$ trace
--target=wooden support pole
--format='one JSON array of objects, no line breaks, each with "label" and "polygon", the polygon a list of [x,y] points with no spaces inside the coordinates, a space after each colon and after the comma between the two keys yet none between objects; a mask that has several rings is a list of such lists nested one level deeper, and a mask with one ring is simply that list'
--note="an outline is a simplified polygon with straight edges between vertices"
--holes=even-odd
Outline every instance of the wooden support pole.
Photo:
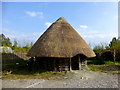
[{"label": "wooden support pole", "polygon": [[78,55],[78,58],[79,70],[81,70],[81,64],[80,59],[80,55]]},{"label": "wooden support pole", "polygon": [[53,62],[54,66],[53,64],[54,68],[54,72],[55,70],[55,60],[53,59],[54,60]]},{"label": "wooden support pole", "polygon": [[49,70],[49,63],[47,58],[47,70]]},{"label": "wooden support pole", "polygon": [[61,65],[62,67],[62,60],[61,62],[62,58],[60,61],[59,68],[59,70],[62,71]]},{"label": "wooden support pole", "polygon": [[53,58],[53,71],[55,71],[55,60]]},{"label": "wooden support pole", "polygon": [[72,70],[71,63],[71,57],[70,60],[70,72]]}]

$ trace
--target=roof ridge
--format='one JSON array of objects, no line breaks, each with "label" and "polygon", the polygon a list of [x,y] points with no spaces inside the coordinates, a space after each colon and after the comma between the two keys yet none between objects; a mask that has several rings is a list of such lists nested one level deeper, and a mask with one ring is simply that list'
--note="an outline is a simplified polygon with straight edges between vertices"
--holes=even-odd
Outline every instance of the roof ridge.
[{"label": "roof ridge", "polygon": [[60,22],[64,23],[68,23],[64,17],[60,17],[59,19],[55,21],[55,23],[57,22],[60,23],[58,22],[62,23]]}]

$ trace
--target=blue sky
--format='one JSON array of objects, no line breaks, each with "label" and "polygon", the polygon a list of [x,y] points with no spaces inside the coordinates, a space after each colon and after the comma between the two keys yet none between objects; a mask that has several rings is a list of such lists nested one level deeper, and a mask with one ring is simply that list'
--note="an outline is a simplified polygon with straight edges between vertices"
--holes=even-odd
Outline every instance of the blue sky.
[{"label": "blue sky", "polygon": [[2,5],[3,22],[2,33],[4,34],[11,39],[12,42],[15,38],[22,45],[27,42],[35,42],[46,29],[54,22],[60,17],[64,17],[73,27],[85,40],[88,44],[95,45],[99,43],[109,43],[112,38],[118,36],[118,3],[116,2],[3,2]]}]

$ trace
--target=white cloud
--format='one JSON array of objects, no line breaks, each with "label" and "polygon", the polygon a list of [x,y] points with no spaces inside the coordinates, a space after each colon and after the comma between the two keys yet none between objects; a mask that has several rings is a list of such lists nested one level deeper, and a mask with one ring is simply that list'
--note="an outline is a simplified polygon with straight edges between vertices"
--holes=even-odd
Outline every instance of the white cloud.
[{"label": "white cloud", "polygon": [[[110,42],[114,36],[115,37],[117,38],[118,36],[117,32],[114,32],[113,34],[112,29],[110,33],[110,31],[108,32],[106,32],[98,30],[84,30],[78,29],[77,31],[89,45],[89,42],[92,46],[100,44],[101,42],[108,43],[106,44],[110,43]],[[106,29],[105,31],[107,31]],[[114,30],[113,29],[113,31],[114,31]]]},{"label": "white cloud", "polygon": [[93,39],[95,37],[92,35],[82,35],[84,39],[85,38],[89,38]]},{"label": "white cloud", "polygon": [[3,28],[2,33],[7,37],[9,37],[12,42],[15,40],[16,40],[20,43],[18,44],[24,45],[26,41],[27,42],[34,42],[40,37],[41,33],[40,32],[26,33],[21,33],[14,31],[16,30],[12,30],[5,28]]},{"label": "white cloud", "polygon": [[89,28],[88,27],[87,25],[80,25],[80,28],[85,29]]},{"label": "white cloud", "polygon": [[47,28],[53,23],[47,22],[46,22],[45,25]]},{"label": "white cloud", "polygon": [[36,17],[43,18],[44,16],[43,17],[43,12],[39,12],[31,11],[26,11],[25,13],[30,16],[32,17]]},{"label": "white cloud", "polygon": [[105,11],[106,12],[103,12],[104,15],[108,15],[109,13]]},{"label": "white cloud", "polygon": [[114,15],[114,18],[117,19],[120,17],[118,15]]},{"label": "white cloud", "polygon": [[[112,39],[114,37],[118,37],[118,35],[115,31],[114,33],[109,31],[110,32],[105,33],[107,32],[102,31],[98,30],[100,31],[96,30],[77,30],[76,28],[77,31],[89,45],[89,43],[92,45],[96,44],[94,45],[96,45],[100,43],[101,42],[109,43]],[[6,29],[8,28],[3,28],[2,33],[3,31],[3,35],[4,33],[7,38],[8,36],[13,43],[14,39],[16,39],[18,41],[23,45],[26,43],[24,42],[35,42],[40,36],[41,35],[42,35],[45,30],[43,32],[39,32],[27,33],[20,33],[14,30]]]}]

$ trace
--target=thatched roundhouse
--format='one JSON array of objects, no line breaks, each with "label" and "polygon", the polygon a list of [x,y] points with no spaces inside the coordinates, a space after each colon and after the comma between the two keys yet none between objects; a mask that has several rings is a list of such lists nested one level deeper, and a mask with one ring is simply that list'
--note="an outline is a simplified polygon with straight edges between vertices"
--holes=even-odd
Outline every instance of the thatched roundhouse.
[{"label": "thatched roundhouse", "polygon": [[89,46],[83,39],[74,29],[63,17],[61,17],[48,28],[41,36],[36,42],[30,50],[27,55],[36,58],[37,63],[39,63],[39,67],[43,69],[52,70],[63,70],[63,68],[67,69],[68,70],[72,70],[70,69],[77,70],[75,69],[80,70],[82,65],[86,65],[86,59],[95,56],[95,54],[91,48]]}]

